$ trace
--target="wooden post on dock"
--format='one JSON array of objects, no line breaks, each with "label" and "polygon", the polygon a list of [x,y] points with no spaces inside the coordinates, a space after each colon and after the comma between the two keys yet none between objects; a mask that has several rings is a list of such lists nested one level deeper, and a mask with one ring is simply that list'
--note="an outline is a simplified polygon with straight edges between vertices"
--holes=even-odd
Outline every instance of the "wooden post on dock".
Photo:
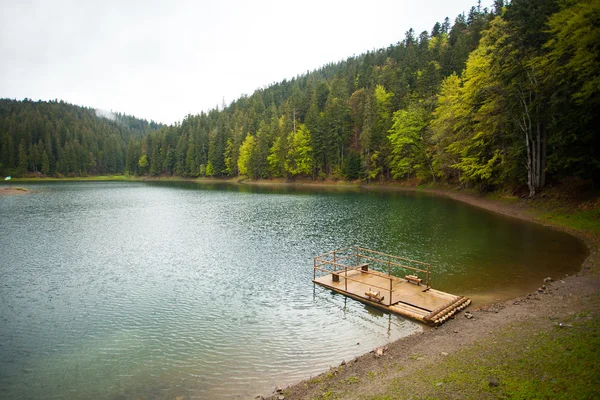
[{"label": "wooden post on dock", "polygon": [[355,247],[356,260],[356,264],[354,265],[359,266],[360,264],[359,253],[358,246],[357,245],[353,246]]},{"label": "wooden post on dock", "polygon": [[314,276],[313,280],[316,280],[316,267],[317,261],[316,263],[317,258],[315,257],[313,260],[313,268]]},{"label": "wooden post on dock", "polygon": [[336,252],[334,249],[333,254],[333,271],[332,278],[333,282],[339,282],[339,275],[336,273],[337,269],[337,259]]},{"label": "wooden post on dock", "polygon": [[336,254],[336,250],[334,250],[333,253],[333,257],[334,273],[336,270],[337,259]]},{"label": "wooden post on dock", "polygon": [[389,290],[389,303],[391,306],[392,302],[392,285],[393,283],[391,277],[391,258],[388,254],[388,274],[390,287]]},{"label": "wooden post on dock", "polygon": [[347,271],[347,266],[344,267],[345,271],[345,280],[344,278],[345,286],[345,290],[348,291],[347,281],[348,283],[347,275],[348,269]]}]

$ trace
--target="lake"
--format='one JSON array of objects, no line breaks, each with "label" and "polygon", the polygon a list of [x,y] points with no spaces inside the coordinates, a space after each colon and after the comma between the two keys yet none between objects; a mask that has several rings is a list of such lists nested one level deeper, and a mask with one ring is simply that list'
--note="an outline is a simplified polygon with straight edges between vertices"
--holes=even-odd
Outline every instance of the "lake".
[{"label": "lake", "polygon": [[0,399],[75,399],[166,398],[250,398],[314,375],[393,340],[423,329],[422,325],[377,310],[311,284],[313,257],[325,251],[356,245],[432,263],[432,286],[450,293],[471,296],[475,302],[507,298],[534,290],[546,276],[558,278],[577,270],[587,253],[584,244],[570,235],[426,193],[327,189],[163,182],[52,182],[18,184],[32,191],[24,196],[0,196]]}]

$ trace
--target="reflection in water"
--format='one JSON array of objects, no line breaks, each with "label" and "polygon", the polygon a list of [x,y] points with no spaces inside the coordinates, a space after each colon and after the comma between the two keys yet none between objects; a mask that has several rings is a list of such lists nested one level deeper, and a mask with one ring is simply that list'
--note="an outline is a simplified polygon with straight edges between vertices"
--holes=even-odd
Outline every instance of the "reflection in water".
[{"label": "reflection in water", "polygon": [[383,317],[388,314],[379,309],[368,305],[364,305],[365,308],[367,312],[371,315],[375,317]]},{"label": "reflection in water", "polygon": [[542,278],[572,273],[586,255],[583,245],[571,236],[422,193],[365,192],[358,188],[330,189],[160,182],[65,182],[23,185],[32,191],[26,196],[0,198],[0,398],[111,398],[122,397],[173,398],[179,396],[248,398],[315,374],[376,347],[421,329],[419,325],[312,285],[312,258],[326,251],[355,244],[432,263],[432,284],[441,290],[477,297],[492,292],[499,298],[534,289]]}]

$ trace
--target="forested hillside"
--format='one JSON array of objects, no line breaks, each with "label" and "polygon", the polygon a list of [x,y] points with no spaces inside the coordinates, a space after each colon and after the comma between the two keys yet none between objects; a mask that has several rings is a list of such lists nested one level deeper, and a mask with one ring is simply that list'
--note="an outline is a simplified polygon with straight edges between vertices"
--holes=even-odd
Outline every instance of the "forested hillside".
[{"label": "forested hillside", "polygon": [[474,50],[494,13],[474,7],[467,16],[459,15],[452,26],[449,18],[435,25],[431,32],[406,32],[403,40],[395,45],[345,60],[267,87],[207,113],[187,116],[179,126],[166,127],[137,145],[135,152],[140,158],[138,166],[129,165],[130,172],[142,174],[173,174],[185,176],[247,176],[251,178],[285,177],[292,178],[297,176],[315,179],[400,179],[430,170],[414,153],[428,150],[424,144],[407,145],[406,155],[391,131],[403,117],[400,113],[420,107],[430,120],[436,105],[441,83],[445,77],[463,70],[470,52]]},{"label": "forested hillside", "polygon": [[[575,176],[595,183],[600,175],[598,120],[600,81],[600,0],[514,0],[509,4],[496,0],[492,11],[475,5],[467,14],[435,23],[430,32],[407,31],[397,44],[347,59],[269,86],[210,112],[186,116],[179,125],[165,127],[141,137],[153,127],[124,132],[119,130],[119,125],[102,122],[116,130],[101,136],[102,144],[86,144],[87,152],[77,147],[83,143],[78,129],[64,133],[44,152],[46,129],[39,124],[33,133],[28,118],[18,123],[20,133],[15,136],[16,127],[7,127],[6,112],[2,110],[2,166],[46,173],[87,173],[124,172],[135,175],[222,176],[246,176],[251,178],[362,179],[368,181],[412,179],[455,183],[483,189],[527,187],[532,196],[549,181]],[[60,162],[65,148],[80,155],[78,161]],[[44,153],[48,153],[49,163],[44,162]]]},{"label": "forested hillside", "polygon": [[0,99],[0,174],[22,176],[28,173],[40,173],[47,176],[79,176],[123,173],[126,161],[126,146],[131,141],[139,141],[158,129],[160,125],[126,115],[94,110],[56,101],[50,102],[34,102],[26,99],[22,101]]}]

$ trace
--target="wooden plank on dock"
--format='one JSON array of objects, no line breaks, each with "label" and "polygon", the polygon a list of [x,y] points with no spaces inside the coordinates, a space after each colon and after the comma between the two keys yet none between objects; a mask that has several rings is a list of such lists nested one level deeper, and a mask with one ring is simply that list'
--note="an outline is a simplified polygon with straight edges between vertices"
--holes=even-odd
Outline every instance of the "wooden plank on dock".
[{"label": "wooden plank on dock", "polygon": [[[429,285],[429,264],[385,254],[355,246],[355,247],[329,252],[314,258],[314,283],[370,305],[433,325],[441,324],[458,311],[468,306],[471,302],[468,298],[454,295],[433,289]],[[404,279],[391,275],[391,265],[407,269],[412,272]],[[371,269],[370,264],[365,264],[363,260],[386,267],[388,274]],[[425,285],[422,284],[423,280],[415,274],[425,273]],[[325,274],[317,278],[317,272]],[[413,263],[414,267],[403,265]]]},{"label": "wooden plank on dock", "polygon": [[[407,304],[426,310],[430,312],[439,308],[448,303],[448,299],[444,297],[438,296],[438,294],[429,290],[424,291],[425,287],[415,285],[407,282],[394,293],[394,303],[401,302]],[[416,288],[418,290],[410,289],[412,287]]]}]

